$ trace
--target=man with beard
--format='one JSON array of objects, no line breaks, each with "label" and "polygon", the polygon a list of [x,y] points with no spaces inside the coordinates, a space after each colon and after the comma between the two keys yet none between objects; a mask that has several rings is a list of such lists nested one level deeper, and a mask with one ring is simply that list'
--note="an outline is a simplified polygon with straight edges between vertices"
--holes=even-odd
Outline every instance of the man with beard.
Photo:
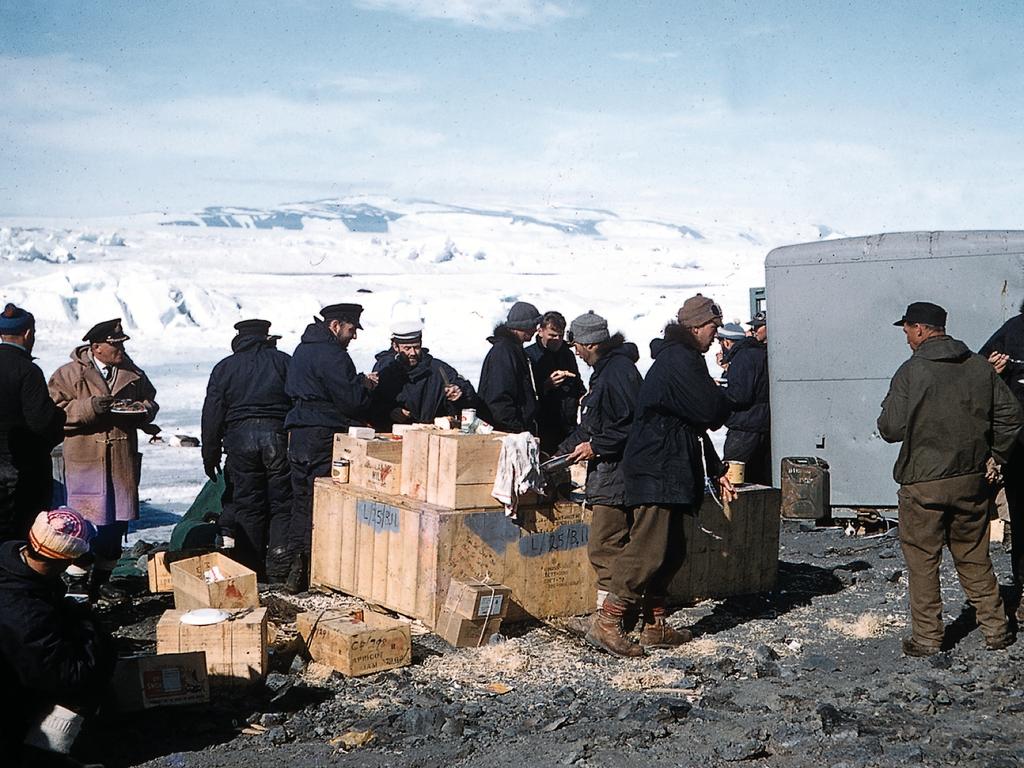
[{"label": "man with beard", "polygon": [[[159,407],[155,401],[156,390],[144,372],[126,354],[124,344],[129,338],[123,331],[120,317],[94,325],[82,338],[87,343],[76,347],[71,354],[71,361],[54,372],[49,383],[50,396],[67,414],[64,443],[64,461],[68,503],[98,528],[92,546],[95,559],[87,587],[89,596],[94,599],[100,594],[109,599],[124,598],[130,582],[118,579],[108,583],[122,551],[122,543],[130,521],[138,519],[141,455],[138,450],[138,430],[153,421]],[[69,569],[69,574],[76,578],[81,575]]]},{"label": "man with beard", "polygon": [[973,607],[988,650],[1006,649],[1015,639],[1009,627],[989,554],[989,524],[990,490],[985,467],[990,456],[1002,465],[1006,461],[1023,422],[1020,404],[989,363],[945,332],[947,312],[931,302],[913,302],[894,325],[901,326],[913,354],[894,374],[877,423],[880,436],[889,443],[902,443],[892,476],[900,486],[898,494],[900,543],[907,563],[912,634],[901,641],[904,655],[927,656],[940,652],[944,638],[939,571],[944,545],[949,548],[962,587]]},{"label": "man with beard", "polygon": [[[582,399],[580,425],[558,447],[558,454],[569,454],[573,462],[586,461],[588,470],[585,493],[586,502],[593,514],[588,545],[590,561],[597,575],[598,612],[609,594],[615,591],[615,576],[621,570],[619,561],[629,542],[634,519],[633,510],[625,504],[625,488],[621,465],[622,456],[634,417],[642,379],[636,367],[639,354],[635,344],[626,343],[622,334],[609,335],[607,320],[591,311],[573,320],[569,332],[569,340],[578,356],[593,369],[588,390]],[[616,625],[598,624],[596,617],[581,628],[590,643],[618,656],[643,656],[643,649],[615,630]]]},{"label": "man with beard", "polygon": [[526,302],[516,302],[509,310],[506,320],[494,329],[494,334],[487,340],[493,345],[483,361],[478,388],[479,406],[482,418],[499,430],[511,433],[530,432],[537,435],[536,417],[538,404],[531,369],[523,347],[537,332],[541,316],[535,306]]},{"label": "man with beard", "polygon": [[546,453],[554,453],[559,445],[576,427],[579,402],[585,390],[580,378],[578,365],[571,349],[564,342],[566,323],[564,316],[557,311],[549,311],[542,316],[535,343],[526,347],[525,351],[533,373],[535,389],[538,394],[537,420],[539,433],[540,449]]},{"label": "man with beard", "polygon": [[0,316],[0,541],[23,537],[35,515],[50,505],[53,494],[53,477],[50,450],[62,441],[65,412],[50,399],[43,373],[32,361],[31,353],[35,342],[35,322],[32,313],[8,303]]},{"label": "man with beard", "polygon": [[752,335],[735,340],[728,352],[727,369],[724,376],[727,385],[725,392],[733,411],[726,420],[725,425],[728,429],[722,457],[726,462],[735,461],[745,463],[745,482],[771,486],[772,482],[770,431],[770,417],[766,314],[761,310],[750,322]]},{"label": "man with beard", "polygon": [[205,473],[215,482],[219,473],[222,451],[227,453],[224,471],[231,488],[232,525],[229,532],[234,541],[232,556],[272,582],[281,582],[287,575],[287,530],[291,515],[292,492],[284,420],[291,407],[291,400],[284,388],[291,356],[276,349],[277,336],[269,335],[270,321],[251,319],[234,324],[237,334],[230,344],[233,354],[219,362],[211,373],[202,412],[202,453]]},{"label": "man with beard", "polygon": [[457,415],[462,409],[475,407],[476,394],[470,382],[459,375],[453,367],[431,355],[429,349],[422,347],[423,323],[417,320],[395,322],[392,326],[391,348],[377,354],[374,369],[380,379],[374,394],[374,428],[380,432],[390,432],[394,424],[432,423],[436,417]]},{"label": "man with beard", "polygon": [[[693,638],[688,630],[677,631],[666,623],[666,601],[668,585],[684,561],[683,515],[697,513],[704,498],[706,476],[718,479],[723,500],[730,501],[735,495],[705,430],[720,428],[730,411],[729,401],[709,375],[704,355],[709,349],[722,322],[721,308],[710,299],[699,294],[688,299],[677,313],[677,322],[666,327],[663,338],[651,341],[651,352],[654,362],[642,384],[621,465],[625,488],[625,504],[633,509],[629,539],[616,558],[616,569],[611,578],[611,589],[593,624],[591,643],[605,649],[619,648],[624,641],[622,622],[630,623],[642,609],[643,627],[639,644],[645,648],[663,648],[681,644]],[[639,655],[631,649],[623,655]]]},{"label": "man with beard", "polygon": [[350,426],[361,426],[367,424],[372,390],[377,384],[377,374],[359,375],[346,349],[362,328],[360,318],[363,308],[359,304],[342,303],[323,307],[320,317],[307,326],[295,351],[288,369],[285,390],[293,402],[284,422],[289,432],[288,457],[290,462],[293,505],[288,535],[288,544],[291,562],[284,589],[293,594],[304,591],[308,585],[311,546],[314,478],[330,476],[334,433],[347,431]]}]

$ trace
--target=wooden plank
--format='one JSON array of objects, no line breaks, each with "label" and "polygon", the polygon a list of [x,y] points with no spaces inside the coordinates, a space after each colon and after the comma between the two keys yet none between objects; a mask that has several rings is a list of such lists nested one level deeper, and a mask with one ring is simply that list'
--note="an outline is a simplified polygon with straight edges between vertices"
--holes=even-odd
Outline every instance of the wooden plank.
[{"label": "wooden plank", "polygon": [[329,666],[348,676],[359,676],[408,665],[412,659],[411,632],[408,624],[371,612],[364,613],[361,620],[354,620],[351,614],[341,611],[301,612],[296,618],[297,629],[313,659]]},{"label": "wooden plank", "polygon": [[154,594],[173,591],[173,582],[168,563],[166,551],[158,551],[148,558],[147,565],[148,587],[150,592]]},{"label": "wooden plank", "polygon": [[228,682],[243,683],[255,682],[265,677],[267,670],[267,608],[256,608],[236,611],[231,619],[213,625],[197,626],[181,623],[181,616],[187,612],[177,609],[166,611],[157,623],[157,654],[203,650],[206,655],[207,672],[211,678],[218,678]]},{"label": "wooden plank", "polygon": [[422,501],[426,501],[427,497],[430,438],[433,430],[427,429],[408,431],[403,438],[400,487],[401,495]]}]

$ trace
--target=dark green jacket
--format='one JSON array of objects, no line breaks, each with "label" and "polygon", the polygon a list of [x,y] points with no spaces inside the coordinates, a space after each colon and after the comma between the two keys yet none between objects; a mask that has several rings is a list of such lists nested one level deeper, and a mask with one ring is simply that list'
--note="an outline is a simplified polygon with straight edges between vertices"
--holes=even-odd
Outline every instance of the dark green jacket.
[{"label": "dark green jacket", "polygon": [[1020,404],[987,361],[969,350],[965,344],[946,335],[927,339],[897,371],[892,380],[877,423],[879,432],[886,441],[903,443],[894,468],[894,478],[901,485],[983,472],[989,455],[1004,464],[1024,421]]}]

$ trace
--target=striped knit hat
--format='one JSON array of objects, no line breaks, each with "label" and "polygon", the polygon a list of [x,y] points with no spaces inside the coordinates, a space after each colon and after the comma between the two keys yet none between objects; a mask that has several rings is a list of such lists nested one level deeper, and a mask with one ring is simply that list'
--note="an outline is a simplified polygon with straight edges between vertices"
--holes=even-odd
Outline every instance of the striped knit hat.
[{"label": "striped knit hat", "polygon": [[33,552],[43,558],[54,560],[76,560],[90,551],[90,543],[96,532],[94,525],[73,509],[66,507],[61,507],[54,510],[39,512],[29,532],[28,541]]}]

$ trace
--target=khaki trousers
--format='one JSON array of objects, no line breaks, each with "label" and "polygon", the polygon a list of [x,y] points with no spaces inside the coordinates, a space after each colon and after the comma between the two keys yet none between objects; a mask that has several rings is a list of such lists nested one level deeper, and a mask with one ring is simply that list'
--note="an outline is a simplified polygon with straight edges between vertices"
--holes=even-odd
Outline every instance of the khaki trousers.
[{"label": "khaki trousers", "polygon": [[669,583],[683,563],[685,552],[683,517],[690,509],[686,506],[671,506],[643,505],[631,508],[613,507],[595,505],[589,548],[590,557],[598,576],[598,589],[605,589],[630,603],[641,603],[645,597],[654,602],[664,601]]},{"label": "khaki trousers", "polygon": [[986,639],[996,637],[1007,631],[1007,620],[989,554],[989,487],[982,473],[904,485],[898,491],[900,539],[909,574],[909,589],[913,637],[918,643],[935,646],[943,641],[942,603],[939,576],[943,545],[949,547],[962,588],[975,609],[978,623]]}]

